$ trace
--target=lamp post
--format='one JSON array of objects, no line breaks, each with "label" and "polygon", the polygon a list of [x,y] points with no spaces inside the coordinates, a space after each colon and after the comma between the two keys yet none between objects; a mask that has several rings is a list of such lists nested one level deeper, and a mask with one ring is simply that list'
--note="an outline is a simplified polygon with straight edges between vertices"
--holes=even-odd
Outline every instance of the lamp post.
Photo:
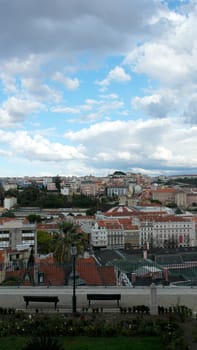
[{"label": "lamp post", "polygon": [[73,287],[72,304],[72,312],[75,313],[76,313],[76,269],[75,262],[77,253],[77,249],[75,245],[72,245],[71,248],[71,255],[73,258]]}]

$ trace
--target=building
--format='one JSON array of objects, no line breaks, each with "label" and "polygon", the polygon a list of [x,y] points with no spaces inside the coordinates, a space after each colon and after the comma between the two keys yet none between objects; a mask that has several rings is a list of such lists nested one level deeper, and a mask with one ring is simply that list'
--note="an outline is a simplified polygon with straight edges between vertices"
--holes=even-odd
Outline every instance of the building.
[{"label": "building", "polygon": [[110,249],[119,249],[124,248],[125,242],[125,235],[124,230],[122,226],[119,221],[120,220],[112,219],[103,219],[105,220],[100,220],[96,222],[94,226],[91,230],[91,237],[90,242],[93,248],[99,248],[106,247]]},{"label": "building", "polygon": [[103,224],[101,227],[97,221],[93,227],[92,226],[90,238],[90,243],[93,248],[102,248],[107,247],[108,242],[107,235],[107,230]]},{"label": "building", "polygon": [[12,218],[1,218],[0,221],[0,248],[10,248],[14,250],[19,246],[24,246],[24,248],[30,247],[34,247],[35,254],[37,251],[37,236],[36,225],[34,224],[30,224],[25,220],[18,219]]},{"label": "building", "polygon": [[111,185],[106,187],[106,193],[108,197],[111,197],[115,196],[119,197],[127,194],[128,189],[127,186],[115,185]]},{"label": "building", "polygon": [[4,202],[4,208],[8,210],[9,210],[14,207],[17,203],[17,198],[15,197],[5,197]]},{"label": "building", "polygon": [[124,231],[124,236],[125,248],[138,248],[139,246],[139,226],[133,224],[131,219],[119,219],[120,224],[121,224]]},{"label": "building", "polygon": [[152,193],[152,199],[161,202],[162,204],[166,204],[170,203],[175,202],[175,197],[177,190],[176,190],[172,188],[164,188],[162,189],[153,190]]},{"label": "building", "polygon": [[81,193],[87,196],[96,196],[97,191],[97,187],[95,182],[93,181],[87,180],[85,181],[81,181],[80,189]]},{"label": "building", "polygon": [[18,187],[16,183],[15,183],[5,182],[7,183],[3,183],[3,187],[4,191],[15,190],[17,190],[17,186]]},{"label": "building", "polygon": [[185,191],[178,191],[175,195],[175,202],[178,207],[186,207],[187,205],[187,195]]},{"label": "building", "polygon": [[196,242],[195,237],[195,223],[189,219],[184,219],[186,218],[170,215],[169,216],[159,217],[149,217],[147,216],[139,218],[140,222],[140,247],[150,247],[166,248],[185,247],[195,246]]}]

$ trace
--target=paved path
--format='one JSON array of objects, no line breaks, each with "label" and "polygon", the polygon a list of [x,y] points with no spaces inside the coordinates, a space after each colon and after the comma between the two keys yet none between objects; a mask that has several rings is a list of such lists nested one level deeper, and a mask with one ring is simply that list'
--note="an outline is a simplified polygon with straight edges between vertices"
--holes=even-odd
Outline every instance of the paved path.
[{"label": "paved path", "polygon": [[[58,308],[68,310],[72,308],[72,287],[18,287],[20,288],[12,287],[9,288],[5,287],[0,287],[0,307],[14,307],[18,309],[25,309],[25,304],[23,298],[24,295],[53,295],[58,296],[60,301],[58,304]],[[144,304],[145,305],[150,306],[150,288],[141,288],[119,287],[109,287],[105,288],[95,287],[79,287],[76,289],[77,301],[77,308],[80,309],[88,306],[88,302],[86,298],[86,293],[120,293],[121,297],[120,306],[128,306]],[[164,306],[183,305],[190,307],[193,311],[197,312],[197,288],[173,287],[175,288],[165,287],[166,288],[157,287],[157,303]],[[93,301],[91,306],[116,307],[116,301]],[[54,309],[53,303],[48,304],[46,303],[30,303],[29,308],[34,309],[38,307]]]}]

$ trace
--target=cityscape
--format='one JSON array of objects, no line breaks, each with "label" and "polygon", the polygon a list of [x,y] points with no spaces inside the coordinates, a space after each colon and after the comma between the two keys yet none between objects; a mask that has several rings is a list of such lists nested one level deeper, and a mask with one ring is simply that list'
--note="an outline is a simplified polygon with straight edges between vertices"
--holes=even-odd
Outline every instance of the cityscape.
[{"label": "cityscape", "polygon": [[[46,285],[67,285],[72,284],[72,278],[70,249],[72,244],[76,244],[78,248],[77,271],[78,276],[77,285],[135,286],[139,285],[150,286],[153,282],[159,285],[190,286],[197,284],[197,175],[189,176],[177,176],[152,178],[145,175],[117,171],[102,178],[93,176],[75,177],[47,177],[1,178],[1,195],[0,240],[2,271],[1,276],[1,283],[10,283],[15,276],[15,284]],[[28,269],[28,260],[33,259],[36,269]],[[57,263],[64,265],[58,271],[53,270]]]},{"label": "cityscape", "polygon": [[99,350],[104,347],[108,350],[197,350],[197,141],[197,67],[197,0],[28,0],[0,1],[0,257],[0,349],[5,350],[51,350]]}]

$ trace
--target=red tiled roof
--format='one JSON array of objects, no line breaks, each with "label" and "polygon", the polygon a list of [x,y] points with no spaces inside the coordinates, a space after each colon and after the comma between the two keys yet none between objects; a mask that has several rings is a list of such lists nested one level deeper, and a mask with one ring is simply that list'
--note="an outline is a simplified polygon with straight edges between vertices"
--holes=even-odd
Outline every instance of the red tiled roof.
[{"label": "red tiled roof", "polygon": [[37,229],[40,230],[45,230],[50,229],[50,230],[54,229],[55,230],[59,229],[59,225],[56,223],[47,223],[43,224],[37,224]]},{"label": "red tiled roof", "polygon": [[141,216],[139,219],[142,221],[146,221],[163,222],[181,222],[188,221],[188,220],[182,217],[170,215],[166,216],[152,216],[144,215],[146,216]]},{"label": "red tiled roof", "polygon": [[132,215],[136,213],[136,211],[125,206],[119,206],[117,207],[111,208],[111,209],[106,212],[105,211],[105,216],[119,217],[122,216],[122,217],[127,216],[127,217]]},{"label": "red tiled roof", "polygon": [[121,229],[121,225],[119,221],[117,220],[100,220],[98,221],[97,222],[99,227],[104,227],[108,229]]},{"label": "red tiled roof", "polygon": [[172,188],[160,188],[162,189],[153,190],[153,192],[168,193],[173,193],[177,192],[177,190]]},{"label": "red tiled roof", "polygon": [[116,285],[116,281],[115,274],[113,266],[109,266],[105,267],[101,266],[98,266],[94,258],[92,257],[88,257],[90,258],[81,258],[77,259],[77,263],[76,270],[77,270],[79,274],[81,279],[85,281],[87,285]]}]

